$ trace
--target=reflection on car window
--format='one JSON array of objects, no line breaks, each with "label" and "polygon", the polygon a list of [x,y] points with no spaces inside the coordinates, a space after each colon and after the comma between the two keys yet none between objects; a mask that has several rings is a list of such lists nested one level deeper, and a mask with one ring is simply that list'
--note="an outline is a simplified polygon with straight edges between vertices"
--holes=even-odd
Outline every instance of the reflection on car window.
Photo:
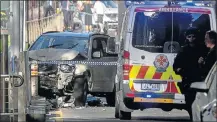
[{"label": "reflection on car window", "polygon": [[80,37],[66,36],[56,36],[44,35],[46,36],[41,36],[35,43],[31,48],[30,50],[46,49],[47,48],[51,47],[57,49],[72,49],[80,52],[87,53],[88,49],[88,38],[84,37]]},{"label": "reflection on car window", "polygon": [[133,31],[133,39],[132,46],[139,49],[151,52],[162,53],[165,42],[170,41],[174,41],[178,42],[181,47],[185,44],[185,38],[184,34],[187,29],[187,28],[192,27],[190,26],[197,27],[200,31],[200,33],[198,38],[201,43],[205,42],[204,41],[204,36],[206,31],[210,30],[210,21],[209,16],[208,14],[192,13],[163,12],[137,12],[135,15],[135,19]]}]

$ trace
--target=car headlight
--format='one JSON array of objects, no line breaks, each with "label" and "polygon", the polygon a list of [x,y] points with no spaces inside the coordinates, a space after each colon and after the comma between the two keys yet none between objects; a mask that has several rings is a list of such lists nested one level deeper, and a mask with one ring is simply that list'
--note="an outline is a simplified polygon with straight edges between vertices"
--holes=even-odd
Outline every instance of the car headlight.
[{"label": "car headlight", "polygon": [[74,72],[75,68],[75,66],[71,66],[66,64],[62,64],[61,66],[60,64],[60,70],[65,73],[69,73]]}]

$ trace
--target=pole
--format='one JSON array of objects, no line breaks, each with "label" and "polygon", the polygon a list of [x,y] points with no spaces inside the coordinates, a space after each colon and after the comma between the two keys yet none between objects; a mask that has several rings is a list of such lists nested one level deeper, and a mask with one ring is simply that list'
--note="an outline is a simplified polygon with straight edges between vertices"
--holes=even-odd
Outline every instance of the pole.
[{"label": "pole", "polygon": [[118,36],[117,41],[120,41],[120,37],[122,25],[123,20],[124,16],[124,13],[126,9],[124,1],[118,1]]},{"label": "pole", "polygon": [[26,5],[27,1],[24,0],[23,3],[23,24],[22,22],[23,30],[22,28],[23,32],[23,51],[25,51],[26,47],[26,42],[27,44],[26,39]]},{"label": "pole", "polygon": [[[1,29],[1,39],[0,43],[1,47],[0,54],[0,75],[3,74],[8,74],[8,26],[5,27],[7,28]],[[0,77],[0,121],[6,121],[9,119],[6,116],[2,115],[1,114],[1,113],[5,113],[6,111],[7,106],[6,105],[5,94],[6,96],[5,89],[7,88],[5,84],[5,80],[4,79]],[[1,10],[5,10],[6,11],[10,10],[10,2],[8,1],[1,1]],[[6,12],[4,13],[8,13],[10,12]]]},{"label": "pole", "polygon": [[[20,3],[20,48],[19,52],[23,52],[21,53],[19,53],[19,62],[18,61],[17,64],[19,66],[18,73],[19,71],[19,75],[23,75],[23,73],[26,73],[22,70],[22,66],[24,65],[20,65],[23,63],[20,63],[22,59],[23,60],[24,59],[22,54],[25,49],[25,40],[24,42],[25,36],[25,27],[24,29],[25,21],[24,23],[25,19],[25,15],[24,17],[25,9],[25,0],[21,0]],[[19,115],[18,116],[18,120],[19,122],[26,121],[25,111],[26,105],[26,98],[27,92],[26,94],[27,89],[25,84],[26,84],[27,81],[24,81],[24,84],[18,88],[18,111]]]},{"label": "pole", "polygon": [[12,11],[13,15],[12,20],[12,28],[11,43],[11,55],[14,56],[18,57],[19,56],[20,48],[20,1],[12,1]]},{"label": "pole", "polygon": [[[3,34],[1,33],[1,47],[2,51],[1,56],[1,74],[8,74],[8,35],[7,33]],[[0,94],[1,92],[0,99],[0,113],[4,113],[6,108],[5,103],[5,92],[6,86],[5,88],[5,83],[4,79],[0,79],[1,83],[0,81]],[[0,31],[2,32],[2,30]]]},{"label": "pole", "polygon": [[[20,51],[20,45],[21,40],[20,33],[20,1],[12,1],[12,11],[11,24],[12,25],[11,30],[11,44],[10,49],[11,47],[10,65],[10,74],[13,74],[18,75],[18,68],[19,68],[17,60],[18,60]],[[13,95],[9,98],[11,98],[9,101],[10,104],[9,107],[12,111],[18,111],[18,88],[14,87],[13,89],[13,87],[9,85],[9,87],[11,90],[9,91],[10,95]],[[15,118],[18,119],[18,117],[19,116],[15,115]]]},{"label": "pole", "polygon": [[24,40],[23,36],[24,30],[23,26],[24,22],[23,24],[24,16],[23,18],[24,12],[24,5],[23,7],[24,1],[22,0],[20,0],[20,13],[19,11],[20,15],[20,18],[19,16],[20,22],[20,33],[19,31],[20,35],[19,33],[20,37],[20,45],[19,52],[22,52],[24,48],[23,45],[23,41],[24,43],[23,38]]}]

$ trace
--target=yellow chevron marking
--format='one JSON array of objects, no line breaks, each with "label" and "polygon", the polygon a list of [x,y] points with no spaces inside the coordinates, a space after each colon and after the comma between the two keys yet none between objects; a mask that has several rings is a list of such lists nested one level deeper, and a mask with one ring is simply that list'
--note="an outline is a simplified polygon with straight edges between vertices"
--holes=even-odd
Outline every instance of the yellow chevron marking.
[{"label": "yellow chevron marking", "polygon": [[130,72],[130,76],[128,77],[133,78],[135,79],[137,76],[141,67],[141,65],[134,65],[131,70]]},{"label": "yellow chevron marking", "polygon": [[178,93],[182,94],[181,93],[179,86],[176,84],[179,82],[175,82],[175,85],[178,92]]},{"label": "yellow chevron marking", "polygon": [[146,73],[144,78],[147,79],[153,79],[153,77],[156,71],[156,68],[154,66],[150,66],[148,69],[147,73]]},{"label": "yellow chevron marking", "polygon": [[133,80],[130,80],[129,83],[129,88],[131,89],[133,85]]},{"label": "yellow chevron marking", "polygon": [[166,72],[163,73],[161,77],[161,80],[168,80],[170,76],[171,67],[168,67],[166,71]]},{"label": "yellow chevron marking", "polygon": [[131,68],[129,79],[130,77],[129,85],[130,89],[133,85],[133,80],[131,80],[131,78],[134,79],[135,79],[138,74],[141,67],[141,65],[136,65],[132,66],[132,70]]},{"label": "yellow chevron marking", "polygon": [[174,71],[173,70],[172,75],[173,79],[176,81],[181,81],[182,79],[180,75],[176,75]]}]

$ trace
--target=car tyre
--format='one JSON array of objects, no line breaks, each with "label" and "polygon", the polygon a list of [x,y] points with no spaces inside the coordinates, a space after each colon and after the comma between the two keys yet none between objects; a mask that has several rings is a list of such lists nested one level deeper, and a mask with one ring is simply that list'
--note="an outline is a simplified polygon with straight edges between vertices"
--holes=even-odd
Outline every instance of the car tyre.
[{"label": "car tyre", "polygon": [[114,107],[115,105],[115,87],[113,92],[106,95],[106,99],[108,106]]},{"label": "car tyre", "polygon": [[120,120],[131,120],[131,112],[127,112],[119,110],[119,116]]},{"label": "car tyre", "polygon": [[75,99],[74,104],[76,107],[80,107],[85,106],[85,105],[87,98],[88,86],[86,80],[83,78],[76,78],[74,84],[74,95]]},{"label": "car tyre", "polygon": [[46,115],[44,114],[27,114],[26,117],[26,121],[29,122],[45,122],[46,118]]}]

